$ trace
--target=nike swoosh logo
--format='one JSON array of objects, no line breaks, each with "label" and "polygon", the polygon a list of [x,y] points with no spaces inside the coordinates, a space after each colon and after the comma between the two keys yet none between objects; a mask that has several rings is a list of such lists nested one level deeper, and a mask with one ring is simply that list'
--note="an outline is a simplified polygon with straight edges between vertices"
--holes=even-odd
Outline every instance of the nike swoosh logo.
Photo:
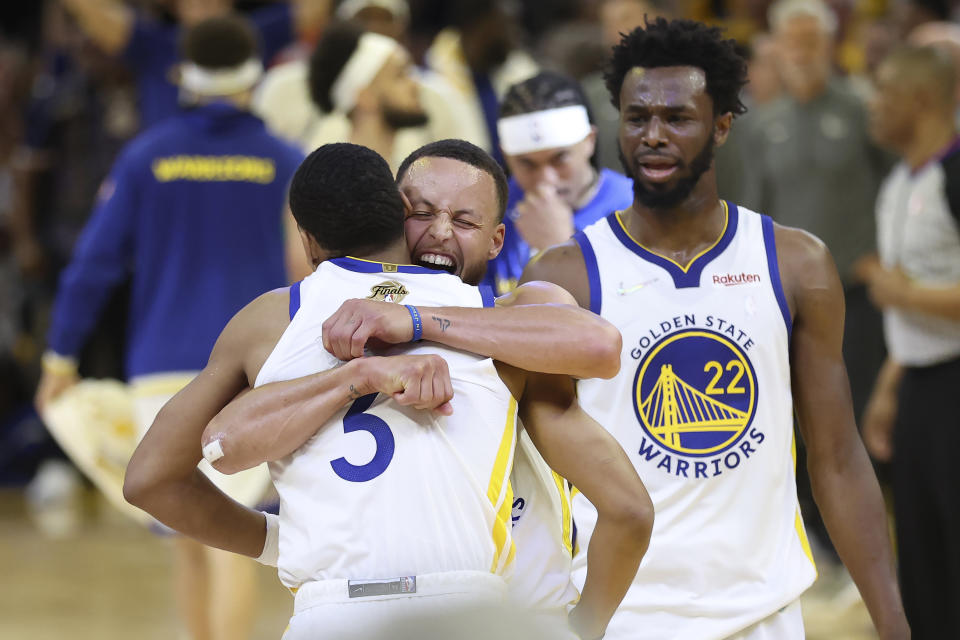
[{"label": "nike swoosh logo", "polygon": [[626,295],[632,293],[641,289],[655,282],[659,279],[655,278],[650,280],[640,283],[628,288],[621,287],[617,289],[618,295]]}]

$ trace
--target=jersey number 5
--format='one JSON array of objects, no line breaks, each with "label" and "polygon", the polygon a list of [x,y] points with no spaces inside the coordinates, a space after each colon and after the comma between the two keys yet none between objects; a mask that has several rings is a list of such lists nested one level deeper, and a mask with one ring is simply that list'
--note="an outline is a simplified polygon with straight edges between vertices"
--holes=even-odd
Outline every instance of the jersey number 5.
[{"label": "jersey number 5", "polygon": [[374,456],[368,463],[359,466],[350,463],[343,457],[330,461],[331,466],[336,474],[342,479],[352,482],[364,482],[374,479],[384,472],[393,458],[395,447],[394,435],[385,421],[377,416],[364,413],[371,407],[378,393],[374,393],[362,397],[356,400],[347,412],[343,420],[344,433],[349,433],[357,431],[367,431],[375,438],[376,449]]}]

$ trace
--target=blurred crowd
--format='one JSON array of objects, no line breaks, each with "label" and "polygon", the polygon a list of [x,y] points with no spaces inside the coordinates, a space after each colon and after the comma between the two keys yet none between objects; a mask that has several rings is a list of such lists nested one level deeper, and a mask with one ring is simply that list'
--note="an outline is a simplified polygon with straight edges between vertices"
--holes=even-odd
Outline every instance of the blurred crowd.
[{"label": "blurred crowd", "polygon": [[[408,153],[433,139],[466,138],[490,152],[511,173],[511,210],[541,214],[508,217],[508,230],[523,244],[491,270],[490,282],[503,292],[512,286],[525,258],[589,222],[578,217],[607,181],[622,180],[617,141],[617,117],[602,78],[608,48],[647,16],[684,17],[724,26],[749,60],[748,113],[738,119],[728,143],[715,151],[721,196],[819,236],[836,258],[847,297],[848,331],[845,348],[856,409],[862,413],[885,355],[880,316],[867,291],[876,238],[874,203],[880,184],[895,160],[870,138],[867,112],[879,63],[899,43],[940,45],[960,62],[960,3],[949,0],[838,0],[801,2],[760,0],[300,0],[45,0],[33,3],[4,3],[0,48],[0,484],[26,484],[42,461],[59,456],[32,407],[58,282],[119,150],[136,135],[178,112],[179,30],[232,9],[247,17],[258,33],[266,73],[253,94],[252,109],[275,135],[308,151],[326,142],[351,141],[376,149],[395,169]],[[563,157],[538,159],[535,153],[506,153],[498,121],[507,116],[583,103],[596,130],[588,145]],[[108,303],[78,358],[80,376],[124,378],[124,339],[130,292],[121,286]],[[554,98],[568,90],[574,98],[551,102],[536,94],[546,87]],[[520,85],[540,72],[543,82]]]}]

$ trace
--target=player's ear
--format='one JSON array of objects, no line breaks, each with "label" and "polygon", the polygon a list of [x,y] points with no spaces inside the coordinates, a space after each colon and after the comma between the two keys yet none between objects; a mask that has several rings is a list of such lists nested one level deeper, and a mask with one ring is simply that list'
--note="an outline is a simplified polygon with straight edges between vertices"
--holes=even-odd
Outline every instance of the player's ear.
[{"label": "player's ear", "polygon": [[298,225],[298,229],[302,244],[308,261],[315,270],[326,258],[326,254],[311,235]]},{"label": "player's ear", "polygon": [[404,218],[408,217],[412,214],[413,208],[411,203],[406,195],[405,195],[401,189],[400,194],[404,208]]},{"label": "player's ear", "polygon": [[491,260],[497,257],[500,253],[503,247],[505,234],[505,226],[503,222],[499,222],[491,238],[490,245],[488,252],[487,261]]},{"label": "player's ear", "polygon": [[727,112],[716,118],[714,126],[714,141],[717,146],[722,146],[726,141],[732,125],[733,119],[733,115],[731,112]]}]

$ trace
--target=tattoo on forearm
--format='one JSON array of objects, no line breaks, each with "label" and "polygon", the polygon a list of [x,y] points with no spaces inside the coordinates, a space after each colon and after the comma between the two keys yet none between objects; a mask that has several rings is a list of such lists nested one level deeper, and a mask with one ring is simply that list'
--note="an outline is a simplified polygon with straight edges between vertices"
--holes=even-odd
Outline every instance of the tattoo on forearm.
[{"label": "tattoo on forearm", "polygon": [[451,325],[451,321],[448,319],[436,316],[432,316],[432,319],[440,325],[441,332],[445,332]]},{"label": "tattoo on forearm", "polygon": [[350,391],[349,395],[350,399],[359,399],[362,395],[356,388],[354,384],[350,384]]}]

